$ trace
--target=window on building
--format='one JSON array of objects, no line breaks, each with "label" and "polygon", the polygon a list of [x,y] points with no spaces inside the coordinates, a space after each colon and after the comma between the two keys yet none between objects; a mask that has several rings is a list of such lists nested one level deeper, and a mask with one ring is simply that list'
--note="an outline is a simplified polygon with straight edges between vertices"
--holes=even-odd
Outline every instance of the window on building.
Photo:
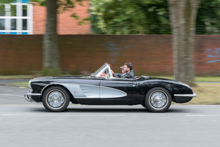
[{"label": "window on building", "polygon": [[5,20],[4,19],[0,19],[0,30],[5,30]]},{"label": "window on building", "polygon": [[14,3],[8,4],[1,4],[0,7],[0,34],[33,34],[33,18],[32,14],[33,10],[32,6],[33,7],[31,3],[29,3],[29,0],[15,0]]},{"label": "window on building", "polygon": [[11,30],[17,30],[17,26],[16,19],[11,19]]},{"label": "window on building", "polygon": [[22,5],[22,16],[27,16],[27,5]]}]

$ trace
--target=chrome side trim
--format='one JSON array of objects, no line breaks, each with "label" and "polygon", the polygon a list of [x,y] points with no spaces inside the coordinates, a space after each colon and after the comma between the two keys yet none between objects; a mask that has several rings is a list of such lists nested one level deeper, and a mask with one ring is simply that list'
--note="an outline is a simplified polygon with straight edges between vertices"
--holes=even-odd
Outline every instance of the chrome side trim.
[{"label": "chrome side trim", "polygon": [[31,96],[41,96],[41,93],[26,93],[26,95]]},{"label": "chrome side trim", "polygon": [[195,93],[191,94],[174,94],[175,97],[196,97],[198,95]]}]

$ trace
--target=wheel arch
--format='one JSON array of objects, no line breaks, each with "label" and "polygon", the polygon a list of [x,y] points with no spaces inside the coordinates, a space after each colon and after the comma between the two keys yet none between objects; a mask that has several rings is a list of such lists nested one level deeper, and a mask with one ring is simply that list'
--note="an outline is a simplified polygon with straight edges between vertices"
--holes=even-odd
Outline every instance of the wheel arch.
[{"label": "wheel arch", "polygon": [[[173,102],[174,98],[174,96],[170,89],[167,88],[167,87],[159,85],[155,85],[153,86],[147,90],[146,89],[145,96],[146,97],[147,94],[151,89],[159,87],[157,88],[163,88],[167,90],[170,94]],[[144,99],[143,103],[145,103],[145,97]]]},{"label": "wheel arch", "polygon": [[[49,84],[44,87],[41,91],[41,95],[43,95],[44,91],[49,88],[55,86],[59,86],[65,89],[68,93],[70,97],[70,101],[73,103],[77,103],[74,97],[70,91],[69,90],[69,89],[64,86],[64,85],[56,83],[57,84]],[[42,96],[41,99],[42,101]]]}]

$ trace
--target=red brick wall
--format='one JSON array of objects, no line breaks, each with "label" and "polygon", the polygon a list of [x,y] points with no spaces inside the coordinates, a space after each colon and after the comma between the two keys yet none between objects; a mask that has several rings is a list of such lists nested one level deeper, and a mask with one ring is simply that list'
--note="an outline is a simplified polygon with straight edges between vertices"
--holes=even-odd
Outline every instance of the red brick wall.
[{"label": "red brick wall", "polygon": [[210,74],[220,74],[220,36],[218,35],[204,35],[202,36],[197,36],[196,41],[195,56],[194,54],[195,64],[195,69],[197,74],[209,75]]},{"label": "red brick wall", "polygon": [[[58,33],[62,35],[67,34],[89,34],[90,32],[90,24],[82,25],[78,25],[78,22],[84,18],[88,17],[89,15],[88,11],[89,7],[89,6],[88,2],[83,2],[83,6],[76,4],[76,5],[71,11],[67,11],[63,13],[58,14]],[[44,34],[45,30],[46,16],[46,8],[35,4],[33,7],[33,34]],[[75,12],[78,15],[80,19],[79,20],[75,20],[73,17],[69,16]]]},{"label": "red brick wall", "polygon": [[[116,35],[118,36],[110,35],[60,35],[59,40],[61,67],[62,71],[67,71],[73,74],[78,74],[94,72],[98,68],[105,62],[112,64],[112,69],[116,72],[120,72],[120,66],[129,61],[134,64],[134,70],[137,75],[145,74],[146,75],[169,75],[173,73],[172,51],[171,44],[171,35]],[[0,51],[0,74],[31,74],[35,71],[40,71],[42,68],[42,35],[0,35],[0,42],[1,46]],[[208,36],[196,36],[196,42],[194,55],[195,69],[197,75],[207,75],[220,74],[220,41],[219,43],[220,36],[212,35]]]}]

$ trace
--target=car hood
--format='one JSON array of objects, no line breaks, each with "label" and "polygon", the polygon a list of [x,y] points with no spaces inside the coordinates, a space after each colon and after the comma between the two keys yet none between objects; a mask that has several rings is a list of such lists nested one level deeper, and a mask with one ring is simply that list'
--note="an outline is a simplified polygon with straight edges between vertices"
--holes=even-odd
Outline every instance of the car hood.
[{"label": "car hood", "polygon": [[175,82],[179,82],[174,80],[162,78],[153,77],[149,77],[149,79],[156,80],[163,80]]},{"label": "car hood", "polygon": [[48,77],[40,77],[32,79],[33,80],[37,81],[42,80],[50,80],[63,79],[80,79],[84,78],[82,79],[87,78],[92,78],[89,76],[57,76],[55,77],[52,76]]}]

